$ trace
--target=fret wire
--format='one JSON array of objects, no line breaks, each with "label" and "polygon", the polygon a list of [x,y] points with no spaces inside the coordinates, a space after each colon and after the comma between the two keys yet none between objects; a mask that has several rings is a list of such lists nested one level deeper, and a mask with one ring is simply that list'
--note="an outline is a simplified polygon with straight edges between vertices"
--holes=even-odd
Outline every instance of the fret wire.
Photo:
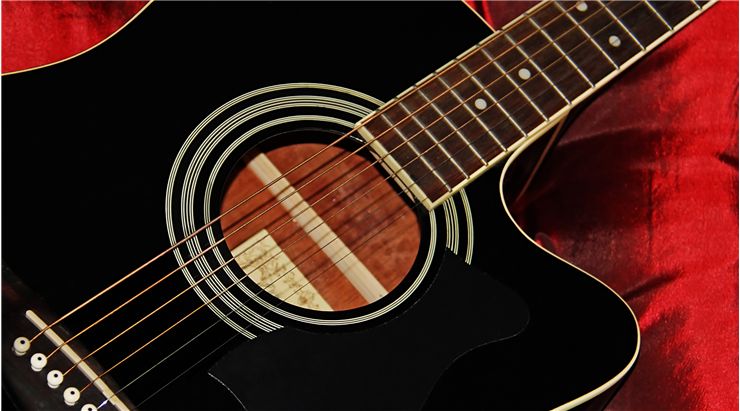
[{"label": "fret wire", "polygon": [[[439,141],[445,141],[443,140],[451,136],[453,134],[448,134],[446,137]],[[474,80],[474,81],[477,80],[472,74],[470,78]],[[462,66],[460,66],[464,68],[462,69],[468,73],[469,73],[469,70],[468,70]],[[508,94],[502,98],[502,100],[508,96],[512,94],[510,93]],[[522,109],[526,107],[527,106],[520,106],[519,109]],[[485,135],[483,134],[478,137],[479,138],[481,138]],[[541,96],[542,94],[542,93],[538,95],[534,98]],[[483,52],[487,54],[485,51],[486,50],[481,49]],[[513,117],[509,116],[508,116],[510,120]],[[634,7],[629,10],[630,11],[634,9]],[[642,50],[640,53],[644,53]],[[500,104],[498,107],[501,108]],[[473,140],[476,141],[477,141],[477,139]],[[604,27],[602,30],[605,29]],[[580,43],[583,44],[583,43],[584,42]],[[480,83],[478,82],[477,82],[478,84]],[[496,98],[492,99],[495,100],[495,99]],[[502,122],[498,123],[501,124],[501,123]],[[424,177],[423,175],[422,178]],[[576,47],[578,47],[577,45]],[[490,60],[490,57],[489,58]]]},{"label": "fret wire", "polygon": [[[589,21],[584,21],[582,25],[586,31],[590,33],[597,43],[599,43],[602,47],[618,65],[622,65],[642,50],[639,45],[630,36],[605,10],[599,10],[595,4],[591,11],[595,11],[593,18]],[[639,8],[639,3],[632,2],[623,4],[631,4]],[[656,21],[654,24],[659,25],[662,23]],[[614,38],[618,39],[616,43]]]},{"label": "fret wire", "polygon": [[[141,348],[135,351],[118,363],[116,364],[107,371],[106,373],[119,365],[124,361],[128,359],[129,357],[137,353]],[[190,314],[189,315],[185,317],[170,327],[171,328],[175,326],[188,317]],[[387,123],[388,121],[388,120],[385,116],[381,114],[381,116]],[[83,388],[83,390],[87,389],[90,385],[90,383]],[[162,335],[164,333],[160,333],[155,339]],[[434,172],[434,169],[430,169],[431,172]],[[396,127],[392,125],[392,129]],[[167,332],[169,329],[168,327],[168,329],[164,331]],[[523,106],[519,108],[523,108],[526,106]],[[199,307],[199,308],[204,306],[205,305]],[[399,134],[401,134],[400,131]],[[142,349],[144,347],[143,345]],[[412,148],[413,150],[413,145]]]},{"label": "fret wire", "polygon": [[[658,2],[650,1],[650,5],[671,27],[675,27],[679,24],[686,18],[698,11],[696,3],[687,1],[679,3],[674,3]],[[685,10],[679,10],[676,8],[681,8]]]},{"label": "fret wire", "polygon": [[[494,97],[487,89],[486,87],[482,85],[475,75],[470,76],[474,81],[504,114],[517,128],[521,132],[524,137],[528,135],[519,124],[513,116],[500,104],[499,100]],[[493,61],[487,51],[483,47],[480,50],[492,63]],[[513,91],[506,95],[501,99],[505,98],[514,92],[516,90],[511,90]],[[499,77],[494,81],[492,83],[501,79],[503,77]]]},{"label": "fret wire", "polygon": [[[563,13],[563,15],[567,16],[573,23],[595,46],[614,66],[616,68],[620,68],[612,59],[590,35],[583,29],[576,19],[571,16],[570,13],[561,6],[558,1],[553,2]],[[595,13],[588,17],[595,15],[597,13]]]},{"label": "fret wire", "polygon": [[[527,134],[510,114],[501,105],[498,100],[487,91],[485,87],[477,78],[474,74],[484,68],[486,66],[482,66],[475,71],[472,75],[469,70],[465,69],[466,73],[470,74],[470,78],[476,83],[481,90],[485,92],[488,97],[495,102],[497,107],[502,110],[509,120],[526,136]],[[577,21],[567,12],[573,8],[566,10],[560,5],[556,2],[555,3],[558,8],[562,11],[561,16],[566,16],[573,22],[575,27],[571,28],[565,33],[561,34],[558,39],[562,37],[563,35],[577,27],[579,29],[583,32],[584,36],[595,45],[614,66],[618,68],[618,67],[596,42],[595,43],[592,37],[587,33],[583,29]],[[491,56],[482,46],[484,42],[478,43],[479,47],[478,51],[482,52],[487,58],[491,63],[496,63],[494,59]],[[512,91],[502,98],[502,100],[513,93],[516,90],[512,90]],[[501,53],[501,55],[509,51],[513,50],[513,47]],[[540,32],[546,35],[546,32],[539,27]],[[493,83],[498,80],[504,78],[499,76],[499,78],[491,82]],[[551,23],[554,19],[549,22],[542,27],[545,27]],[[580,44],[575,46],[574,49],[581,45],[585,42],[581,42]],[[531,34],[522,40],[523,41],[532,36]],[[466,57],[460,60],[460,63],[464,62]],[[455,86],[459,85],[463,80],[455,84]],[[541,49],[536,53],[533,54],[535,55],[542,51]],[[436,96],[432,101],[440,97]],[[443,73],[447,70],[442,70],[441,73]],[[498,67],[499,71],[502,71],[500,67]],[[503,73],[505,74],[509,73],[504,71]],[[415,87],[419,89],[420,85]],[[514,89],[520,89],[515,86]],[[568,56],[564,54],[564,58]],[[553,44],[557,44],[554,41]],[[634,7],[630,9],[631,11]]]},{"label": "fret wire", "polygon": [[[416,160],[421,160],[426,166],[443,185],[449,190],[451,190],[451,188],[443,178],[438,174],[436,170],[423,156],[405,135],[405,134],[395,127],[389,119],[383,114],[381,116],[386,123],[390,125],[393,130],[401,136],[405,143],[401,143],[408,147],[415,153],[416,153],[417,157],[410,160],[404,167],[408,166],[412,162]],[[397,146],[400,147],[401,145]]]},{"label": "fret wire", "polygon": [[[523,131],[511,115],[511,114],[506,111],[500,103],[503,99],[513,94],[516,90],[513,90],[505,96],[504,95],[500,101],[488,93],[484,86],[478,80],[474,75],[471,75],[471,79],[491,98],[491,100],[495,102],[496,107],[504,113],[506,117],[504,120],[508,120],[509,121],[516,126],[525,137],[529,134],[528,133]],[[486,50],[481,47],[480,50],[489,60],[490,61],[492,61],[492,57],[490,55]],[[590,36],[586,34],[586,38],[588,39],[583,41],[579,44],[581,45],[589,41],[593,42],[593,40]],[[577,22],[574,22],[576,26],[583,30]],[[517,109],[517,110],[525,108],[527,106],[522,106]],[[501,79],[503,77],[499,77],[499,78],[493,81],[492,83]],[[477,68],[476,72],[480,71],[483,67],[482,67],[478,69]],[[503,121],[500,122],[496,124],[498,125],[503,124]],[[534,55],[538,54],[542,49],[536,53],[532,54]],[[558,37],[558,39],[564,35],[565,33],[562,34],[562,35]],[[580,45],[576,45],[574,49],[578,47]],[[569,31],[573,30],[573,28],[572,28],[567,31]],[[463,81],[456,83],[456,85],[462,82]],[[565,10],[561,7],[560,8],[561,10]],[[499,67],[499,71],[501,71],[501,68]],[[634,9],[634,7],[630,9],[630,10]],[[469,70],[465,71],[469,73]],[[446,137],[445,138],[449,137],[451,134]],[[506,152],[509,149],[505,149]],[[570,17],[572,21],[572,17],[568,16],[569,17]],[[386,132],[388,131],[390,130],[386,130]],[[436,96],[435,99],[437,98]],[[419,111],[418,109],[417,112]]]},{"label": "fret wire", "polygon": [[[138,352],[138,350],[136,351],[130,355],[129,356],[129,357],[137,352]],[[184,320],[184,319],[188,317],[186,315],[186,317],[182,319]],[[119,363],[115,365],[117,366],[117,365],[121,363],[119,361]],[[91,384],[87,384],[89,385],[84,388],[86,388]],[[177,323],[173,325],[176,325],[180,322]],[[170,329],[166,330],[165,331],[165,332],[169,330]],[[524,106],[520,107],[523,108],[524,108]],[[128,358],[127,356],[124,360],[127,358]],[[111,369],[107,370],[110,371],[110,370]],[[181,319],[180,321],[182,321]],[[386,120],[387,122],[387,119]]]},{"label": "fret wire", "polygon": [[536,29],[540,31],[570,64],[578,73],[589,85],[593,89],[594,85],[582,71],[562,49],[551,37],[547,32],[543,30],[538,24],[527,15],[527,19]]},{"label": "fret wire", "polygon": [[[407,137],[410,143],[419,151],[425,150],[431,147],[431,151],[423,156],[431,165],[440,162],[442,158],[448,157],[449,150],[444,146],[435,149],[436,140],[435,135],[444,133],[435,132],[433,127],[426,128],[419,120],[424,121],[424,114],[432,114],[430,110],[425,110],[419,117],[415,116],[410,117],[413,121],[400,123],[396,128]],[[461,168],[456,168],[456,164],[452,164],[441,170],[441,176],[445,177],[446,181],[452,186],[458,181],[466,179],[467,175]],[[409,107],[414,107],[409,100],[408,107],[405,100],[384,113],[390,122],[394,122],[399,118],[405,118],[410,111]],[[403,145],[404,139],[394,132],[393,135],[399,136],[398,141],[393,141],[391,145],[386,145],[385,148],[387,150],[397,145]],[[400,153],[403,157],[396,156],[396,160],[402,160],[401,163],[408,157],[409,151],[399,147]],[[414,169],[410,169],[408,174],[413,175],[417,174]],[[465,162],[458,162],[459,165]],[[435,115],[434,119],[439,118]]]},{"label": "fret wire", "polygon": [[[506,115],[508,120],[512,120],[511,122],[516,125],[518,126],[514,120],[513,122],[513,118],[510,114],[506,113],[505,109],[503,109],[503,108],[493,96],[491,96],[492,100],[496,102],[496,106],[503,111]],[[480,83],[473,74],[470,78],[474,80],[479,86],[480,88]],[[481,50],[489,59],[490,61],[490,56],[482,47]],[[450,133],[441,140],[439,141],[444,141],[445,139],[451,137],[449,136],[454,135],[451,133]],[[513,93],[513,91],[511,92],[502,98],[502,100]],[[473,140],[473,141],[477,141],[477,139],[482,138],[483,138],[483,135],[480,135],[479,137]],[[528,106],[521,106],[516,110],[520,110]],[[528,133],[524,133],[525,138],[527,135],[528,137]],[[503,123],[503,121],[496,124],[498,125]],[[453,155],[456,154],[461,151],[460,149],[458,152],[454,153],[453,154]],[[485,110],[487,110],[493,107],[490,107]],[[424,178],[424,176],[423,176],[418,179],[423,178]],[[466,70],[464,71],[469,72],[469,70]],[[582,42],[580,43],[582,44],[586,41]],[[535,97],[538,97],[542,94],[539,95]],[[430,147],[427,151],[432,148]],[[439,199],[435,199],[434,201],[438,200]],[[499,79],[496,80],[494,80],[494,82],[498,80]],[[520,131],[522,131],[523,132],[524,131],[520,129]],[[455,131],[457,130],[453,130],[453,133]],[[578,47],[578,46],[579,45],[575,46]],[[485,90],[485,88],[482,89]],[[498,78],[500,79],[501,77]]]},{"label": "fret wire", "polygon": [[[494,101],[510,120],[520,131],[525,137],[527,134],[516,121],[515,119],[511,118],[504,108],[499,105],[497,99],[491,95],[474,75],[476,73],[486,66],[482,66],[477,69],[473,73],[469,73],[469,70],[466,70],[474,80],[479,87]],[[435,72],[436,76],[432,76],[428,79],[424,80],[421,84],[417,83],[415,86],[410,89],[411,91],[420,89],[423,85],[427,84],[447,71],[450,68],[446,68],[440,71],[436,73]],[[494,61],[490,55],[483,48],[484,43],[485,45],[486,40],[485,40],[477,44],[478,48],[477,51],[481,51],[485,54],[489,61],[493,62]],[[572,10],[572,8],[566,10],[556,2],[555,3],[558,7],[566,15],[573,21],[575,26],[579,28],[583,31],[579,24],[568,14],[568,10]],[[377,110],[369,116],[364,120],[365,124],[369,124],[369,122],[378,116],[383,110]],[[403,94],[396,98],[391,101],[388,107],[382,109],[389,109],[394,104],[398,103],[404,96]],[[539,11],[543,8],[546,3],[547,2],[543,2],[534,7],[536,8],[532,15],[536,14]],[[471,51],[458,62],[461,63],[465,61],[465,59],[476,53]],[[496,33],[494,33],[487,42],[491,42],[496,39]],[[416,114],[420,110],[424,108],[424,105],[413,112],[411,115]],[[500,53],[502,55],[509,51],[513,50],[513,48],[510,48]],[[560,36],[558,38],[562,37],[564,35],[574,29],[571,28]],[[547,27],[547,26],[552,23],[555,19],[553,19],[542,27]],[[533,33],[528,36],[521,41],[524,41],[533,35]],[[516,27],[523,22],[520,22],[511,27]],[[539,49],[534,55],[538,54],[543,49]],[[598,45],[596,43],[596,47],[604,53]],[[441,95],[436,97],[431,101],[433,101],[440,97]],[[544,33],[543,29],[539,28],[540,32]],[[587,33],[584,32],[587,38],[590,38]],[[457,85],[464,80],[459,81],[461,82],[456,83],[453,87]],[[608,55],[604,55],[611,61]],[[405,121],[408,117],[405,119],[401,120],[401,122]],[[389,131],[391,129],[386,129],[385,132]],[[497,141],[500,145],[500,141],[496,138]],[[380,134],[376,139],[383,135]],[[612,62],[616,67],[618,66]],[[516,86],[513,88],[518,89]],[[591,38],[592,43],[594,41]],[[497,80],[495,80],[491,83],[493,83]],[[589,81],[590,85],[592,83]]]},{"label": "fret wire", "polygon": [[[474,113],[453,88],[450,88],[449,84],[445,81],[443,77],[439,77],[439,79],[451,93],[471,115],[473,119],[475,119],[481,127],[493,136],[498,144],[498,140],[495,137],[491,132],[487,130],[487,127],[478,116]],[[467,137],[460,132],[458,133],[463,141],[471,143],[471,147],[473,152],[486,164],[487,162],[478,150],[473,145],[472,147],[472,142],[469,142]],[[500,146],[503,148],[503,145]]]},{"label": "fret wire", "polygon": [[[523,131],[523,130],[516,121],[500,104],[498,99],[491,95],[475,76],[471,76],[471,77],[478,86],[479,87],[488,95],[495,104],[499,110],[503,112],[505,116],[504,120],[507,120],[513,124],[523,134],[521,135],[525,137],[529,134],[528,133]],[[500,147],[501,146],[504,151],[505,152],[509,150],[494,136],[494,137],[497,141]],[[391,130],[390,129],[386,129],[386,130],[376,137],[374,137],[374,140],[376,140],[380,137],[385,133],[386,133]],[[486,55],[489,60],[491,60],[490,54],[481,49]],[[511,90],[513,91],[511,92],[501,98],[503,99],[515,92],[515,90]],[[372,120],[374,117],[369,118],[371,119],[365,120],[365,124],[369,126],[369,120]],[[505,121],[501,121],[495,125],[493,126],[501,125]],[[538,50],[534,55],[538,54],[538,53],[543,50]],[[480,71],[483,67],[478,68],[476,72]],[[470,74],[469,70],[465,70],[467,74],[471,75]],[[414,112],[418,112],[423,107],[419,108]],[[391,154],[389,152],[388,154],[383,157],[386,157]],[[486,128],[486,132],[488,132],[489,131],[487,127]],[[460,82],[456,83],[456,85],[462,82],[461,80]],[[397,97],[396,101],[397,103],[399,99]],[[405,121],[408,117],[406,119],[402,120],[401,121],[401,122]],[[497,79],[492,82],[492,83],[498,80],[499,79]],[[395,147],[392,151],[390,152],[395,151]],[[385,121],[388,122],[387,118]],[[419,88],[417,85],[417,89]],[[465,123],[468,124],[469,122]],[[453,129],[455,129],[454,126]],[[529,37],[532,35],[528,36]],[[480,42],[479,45],[481,44]],[[500,79],[501,77],[498,78]],[[436,96],[435,99],[437,98]]]},{"label": "fret wire", "polygon": [[[435,77],[434,75],[420,83],[415,84],[411,89],[420,89],[424,85],[428,83],[435,78],[436,78],[445,73],[448,68],[435,73]],[[367,122],[375,118],[383,111],[379,109],[369,115],[364,121]],[[397,103],[400,99],[404,97],[404,94],[402,94],[391,101],[388,107],[381,107],[381,109],[386,109]],[[542,2],[534,6],[536,14],[547,2]],[[459,61],[462,61],[474,54],[473,52],[470,52]],[[493,41],[498,33],[493,33],[490,37],[489,41]],[[479,46],[479,50],[482,49],[482,44],[487,40],[485,40],[477,44]],[[520,22],[511,27],[515,27],[522,23]],[[505,53],[513,49],[509,49],[501,53]],[[481,66],[476,72],[483,68]],[[421,106],[417,111],[423,108]],[[441,96],[437,96],[436,99]]]},{"label": "fret wire", "polygon": [[571,106],[571,102],[552,81],[547,74],[541,69],[537,63],[526,54],[518,44],[513,40],[509,34],[504,33],[504,35],[510,43],[512,43],[524,58],[530,62],[542,75],[545,80],[550,83],[557,93]]},{"label": "fret wire", "polygon": [[656,9],[651,5],[649,1],[643,1],[670,31],[674,31],[671,25],[664,19],[660,13],[658,13]]},{"label": "fret wire", "polygon": [[624,29],[641,48],[644,52],[645,48],[645,47],[637,38],[622,22],[606,5],[607,4],[603,4],[600,2],[596,2],[600,4],[601,8],[611,15],[612,18]]},{"label": "fret wire", "polygon": [[[463,62],[460,62],[460,67],[478,87],[481,90],[473,95],[476,95],[482,92],[496,104],[497,104],[496,99],[482,86],[480,82],[475,75],[471,74],[470,70],[465,66]],[[489,127],[481,122],[477,115],[476,117],[483,126],[486,131],[501,148],[506,152],[507,148],[499,139],[495,134],[492,129],[489,129]],[[511,118],[499,105],[499,107],[504,113],[506,117],[510,119],[513,124],[525,135],[526,135],[513,118]]]},{"label": "fret wire", "polygon": [[[490,61],[490,56],[485,50],[481,48],[481,50],[489,59]],[[475,76],[472,74],[470,78],[475,81],[477,80]],[[503,110],[502,106],[497,103],[498,108]],[[512,116],[507,114],[508,119],[512,120]],[[519,109],[525,108],[527,106],[520,106]],[[634,10],[634,5],[633,8],[629,9],[628,12]],[[502,100],[511,94],[510,92],[508,95],[503,97]],[[607,27],[603,27],[600,31],[604,30]],[[463,68],[466,72],[470,72],[469,71],[463,67]],[[538,94],[540,95],[535,96],[535,98],[540,96],[543,94]],[[477,83],[480,87],[480,82],[477,81]],[[496,99],[491,96],[491,98],[495,101]],[[482,135],[477,138],[481,138],[484,136]],[[644,54],[644,51],[639,52]],[[497,125],[502,123],[500,121]],[[580,43],[584,45],[584,42]],[[515,125],[516,123],[512,121]],[[446,136],[449,137],[450,135]],[[527,135],[526,132],[525,135]]]},{"label": "fret wire", "polygon": [[[561,5],[556,2],[554,2],[557,6],[557,7],[564,13],[560,15],[564,15],[566,16],[573,22],[575,26],[579,28],[583,33],[602,53],[615,67],[619,67],[618,66],[604,51],[596,42],[594,42],[592,38],[586,33],[585,32],[578,22],[574,20],[572,16],[568,13],[568,10],[565,10]],[[378,115],[380,111],[376,111],[376,113],[374,113],[367,119],[364,121],[368,122],[374,118]],[[593,83],[585,77],[579,68],[575,65],[574,65],[577,69],[579,72],[579,74],[585,78],[589,84],[593,85]],[[537,25],[538,30],[549,38],[551,39],[542,28]],[[470,52],[468,56],[462,57],[461,62],[465,60],[465,59],[474,53]],[[491,58],[489,54],[487,53],[481,48],[480,50],[484,52],[489,59],[490,60]],[[417,84],[415,87],[417,90],[421,86]],[[396,98],[394,102],[396,102],[401,99],[400,98]],[[446,69],[441,71],[442,72],[437,74],[439,74],[443,73],[447,70]],[[554,46],[555,45],[560,49],[560,48],[557,44],[553,42]],[[570,59],[568,56],[564,54],[564,57],[568,58],[569,61]],[[478,69],[477,68],[476,72],[482,69],[484,67],[482,67]],[[546,26],[553,21],[551,21],[551,22],[542,27],[546,27]],[[432,100],[436,100],[439,96],[438,96]],[[423,108],[424,107],[420,107],[417,111]],[[484,43],[480,43],[478,45],[480,46]],[[425,81],[429,82],[431,79]],[[522,40],[522,41],[526,40],[526,38]],[[497,100],[495,99],[491,99],[495,101]],[[568,31],[569,31],[573,29],[569,29]],[[503,52],[502,53],[502,54],[506,52],[507,51]],[[534,108],[538,109],[536,106]],[[522,24],[520,23],[522,22],[518,23],[517,24]],[[527,37],[527,38],[531,36],[531,35]],[[412,115],[415,113],[411,113]],[[517,127],[520,128],[521,131],[521,127]],[[403,97],[403,94],[402,96],[399,97]],[[515,26],[512,27],[516,27],[516,25]],[[499,70],[501,70],[500,67]],[[570,10],[573,8],[569,9]],[[561,51],[562,54],[562,49]]]},{"label": "fret wire", "polygon": [[[491,98],[496,104],[497,108],[498,108],[504,112],[506,116],[506,120],[510,120],[513,124],[519,128],[515,121],[514,121],[512,116],[506,112],[503,108],[494,97],[489,95]],[[480,87],[485,91],[485,90],[477,79],[473,74],[469,77]],[[489,54],[482,48],[480,50],[484,53],[489,60],[491,60],[491,58]],[[583,40],[580,44],[575,46],[574,49],[578,47],[586,42],[588,42],[588,40]],[[450,137],[453,134],[451,133],[446,136],[446,137],[439,141],[444,141],[445,139]],[[502,98],[502,100],[513,93],[515,91],[512,91]],[[521,106],[516,110],[518,110],[522,109],[526,107],[525,105]],[[463,67],[463,70],[465,70],[467,74],[470,71],[468,70]],[[628,10],[628,12],[634,9],[634,7],[633,7]],[[528,137],[528,133],[524,133],[525,138],[527,135]],[[493,107],[493,106],[486,108],[486,110],[487,110]],[[588,38],[589,40],[593,41],[590,37],[589,35]],[[494,80],[494,82],[500,79],[502,77],[500,77],[496,80]],[[502,121],[497,124],[498,125],[503,123],[503,121]],[[485,135],[482,135],[477,138],[481,138]],[[600,31],[604,30],[606,28],[602,28]],[[644,51],[639,52],[644,54]],[[459,84],[461,82],[459,82],[455,84]],[[477,141],[477,139],[476,139],[472,141]],[[535,97],[538,97],[542,94],[539,95]],[[434,201],[438,200],[439,199],[435,199]],[[522,131],[520,127],[520,131],[524,132]],[[577,22],[576,25],[578,25]],[[568,29],[571,30],[573,29]],[[428,148],[427,151],[429,150]],[[507,151],[509,150],[504,150]],[[456,154],[458,153],[453,153]]]},{"label": "fret wire", "polygon": [[[460,130],[448,119],[446,114],[450,113],[443,113],[435,103],[419,88],[417,91],[424,99],[428,101],[431,107],[440,115],[442,120],[454,131],[452,132],[456,134],[464,141],[468,141],[462,134]],[[450,112],[460,107],[459,105],[449,111]],[[476,150],[472,150],[477,154],[478,154]],[[442,79],[439,76],[438,79]],[[468,176],[467,172],[465,176]]]},{"label": "fret wire", "polygon": [[689,0],[700,10],[702,10],[702,6],[698,4],[696,0]]},{"label": "fret wire", "polygon": [[[544,120],[547,120],[547,117],[528,95],[525,90],[518,86],[506,70],[505,71],[498,61],[492,60],[494,65],[504,76],[511,83],[515,90],[517,90],[524,96],[526,100],[528,100],[530,104],[540,115]],[[487,52],[484,51],[488,57],[489,56]]]},{"label": "fret wire", "polygon": [[[449,153],[447,149],[442,145],[440,143],[430,131],[429,128],[424,126],[415,116],[411,116],[412,120],[420,127],[422,131],[426,133],[427,135],[444,154],[451,159],[452,163],[465,177],[465,179],[469,179],[469,175],[458,163]],[[398,103],[405,112],[410,113],[410,111],[402,101]]]}]

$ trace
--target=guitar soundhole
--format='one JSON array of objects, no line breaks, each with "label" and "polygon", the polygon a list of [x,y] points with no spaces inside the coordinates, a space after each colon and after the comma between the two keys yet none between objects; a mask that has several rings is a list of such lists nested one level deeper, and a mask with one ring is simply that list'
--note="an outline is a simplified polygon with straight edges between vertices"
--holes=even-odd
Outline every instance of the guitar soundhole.
[{"label": "guitar soundhole", "polygon": [[262,289],[288,304],[317,311],[341,311],[361,307],[381,298],[399,285],[410,270],[418,253],[420,242],[420,226],[414,211],[405,200],[371,161],[344,148],[311,143],[301,143],[250,151],[233,171],[221,203],[222,213],[239,205],[220,222],[228,246],[245,275]]}]

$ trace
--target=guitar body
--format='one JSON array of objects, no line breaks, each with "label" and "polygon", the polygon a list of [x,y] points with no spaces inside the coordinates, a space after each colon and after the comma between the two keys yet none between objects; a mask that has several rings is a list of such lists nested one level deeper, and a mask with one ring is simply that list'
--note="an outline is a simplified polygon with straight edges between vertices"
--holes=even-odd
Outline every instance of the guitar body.
[{"label": "guitar body", "polygon": [[[294,144],[310,134],[325,144],[362,117],[490,34],[490,28],[461,2],[433,2],[425,5],[398,3],[185,3],[153,2],[122,31],[94,49],[62,64],[3,77],[3,261],[39,298],[17,293],[4,268],[3,363],[4,397],[20,408],[60,408],[61,391],[46,387],[45,372],[32,373],[26,357],[11,354],[12,339],[37,333],[22,313],[31,308],[50,323],[186,235],[186,213],[196,228],[217,215],[239,157],[257,144]],[[110,374],[131,404],[144,409],[269,409],[550,408],[587,402],[615,388],[636,360],[640,333],[628,306],[603,283],[543,250],[518,229],[505,207],[509,176],[518,163],[513,157],[505,166],[492,169],[434,211],[412,207],[421,228],[409,275],[383,299],[344,313],[321,313],[304,322],[305,312],[295,307],[285,315],[250,304],[262,326],[237,318],[228,302],[217,300],[212,309],[200,311]],[[213,130],[206,120],[220,108],[249,110],[279,100],[288,105],[270,113],[270,130],[241,140],[213,143],[193,131],[204,125],[205,135]],[[186,250],[153,264],[99,301],[99,307],[60,323],[59,335],[72,335],[128,298],[155,280],[188,258]],[[190,292],[182,296],[182,309],[154,324],[142,323],[143,335],[153,336],[211,296],[204,287],[205,298]],[[125,337],[120,349],[93,355],[103,371],[142,343]],[[83,336],[76,342],[91,351],[116,333],[108,330]],[[130,309],[140,317],[154,309],[157,291]],[[178,272],[167,286],[182,289],[194,282]],[[33,348],[47,352],[55,348],[42,336]],[[65,357],[50,358],[50,366],[63,369]],[[362,143],[357,138],[347,143],[348,151]],[[188,167],[201,161],[200,175]],[[166,300],[174,292],[160,291]]]}]

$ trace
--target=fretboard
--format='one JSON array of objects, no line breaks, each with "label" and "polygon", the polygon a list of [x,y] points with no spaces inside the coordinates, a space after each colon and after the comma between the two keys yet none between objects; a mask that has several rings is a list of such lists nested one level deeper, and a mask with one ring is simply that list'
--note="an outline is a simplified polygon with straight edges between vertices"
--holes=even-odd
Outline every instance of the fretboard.
[{"label": "fretboard", "polygon": [[427,208],[432,209],[505,157],[528,139],[538,137],[563,117],[572,108],[713,4],[705,1],[645,1],[579,2],[557,1],[539,4],[498,32],[468,50],[358,123],[360,133],[366,140],[381,163],[404,189]]}]

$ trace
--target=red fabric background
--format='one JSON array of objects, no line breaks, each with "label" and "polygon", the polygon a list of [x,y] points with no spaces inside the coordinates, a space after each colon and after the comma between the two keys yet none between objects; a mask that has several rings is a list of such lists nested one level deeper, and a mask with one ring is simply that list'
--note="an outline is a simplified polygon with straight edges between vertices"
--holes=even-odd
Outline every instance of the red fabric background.
[{"label": "red fabric background", "polygon": [[6,73],[44,65],[70,57],[94,46],[116,31],[143,7],[147,2],[115,1],[2,1],[2,72]]},{"label": "red fabric background", "polygon": [[[627,299],[638,317],[642,334],[641,354],[633,374],[610,405],[609,409],[737,410],[738,404],[738,2],[726,2],[716,5],[620,77],[577,118],[516,208],[517,221],[556,253],[602,279]],[[527,9],[527,4],[484,2],[474,6],[498,27]]]},{"label": "red fabric background", "polygon": [[[738,3],[720,3],[618,79],[607,91],[594,100],[575,121],[539,173],[529,191],[514,207],[520,224],[558,254],[599,277],[624,296],[638,315],[643,339],[641,355],[633,374],[610,405],[610,409],[738,409]],[[103,2],[2,2],[2,71],[8,72],[41,65],[77,54],[104,39],[137,12],[145,3]],[[472,5],[497,27],[526,10],[528,4],[483,2]]]}]

